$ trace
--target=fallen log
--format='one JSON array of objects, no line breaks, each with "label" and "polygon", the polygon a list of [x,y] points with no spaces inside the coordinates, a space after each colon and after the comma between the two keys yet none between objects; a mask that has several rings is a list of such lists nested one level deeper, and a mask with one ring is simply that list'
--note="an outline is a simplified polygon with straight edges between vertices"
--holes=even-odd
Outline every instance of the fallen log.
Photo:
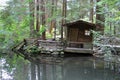
[{"label": "fallen log", "polygon": [[19,50],[23,47],[25,43],[23,42],[25,41],[23,41],[19,43],[12,48],[12,51]]}]

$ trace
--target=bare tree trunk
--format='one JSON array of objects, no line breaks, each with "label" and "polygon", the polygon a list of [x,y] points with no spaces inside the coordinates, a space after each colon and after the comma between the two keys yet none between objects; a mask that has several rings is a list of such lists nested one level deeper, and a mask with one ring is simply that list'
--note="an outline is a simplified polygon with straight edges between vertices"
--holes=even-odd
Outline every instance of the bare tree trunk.
[{"label": "bare tree trunk", "polygon": [[109,24],[110,28],[110,32],[112,33],[112,23],[110,22]]},{"label": "bare tree trunk", "polygon": [[29,0],[29,5],[30,17],[30,37],[34,37],[34,11],[35,9],[34,4],[35,4],[34,0]]},{"label": "bare tree trunk", "polygon": [[[64,25],[63,24],[67,23],[66,22],[65,18],[66,18],[67,6],[67,0],[63,0],[62,12],[62,26]],[[65,30],[61,26],[61,40],[63,40],[63,31]]]},{"label": "bare tree trunk", "polygon": [[93,0],[90,0],[91,9],[90,10],[90,18],[89,18],[92,23],[93,21],[94,10],[93,7],[94,7],[93,4],[94,4]]},{"label": "bare tree trunk", "polygon": [[[104,6],[98,5],[96,7],[96,21],[97,27],[97,31],[100,31],[102,35],[103,33],[104,35],[104,26],[105,18],[103,12],[102,14],[100,9]],[[97,2],[100,2],[100,0],[97,0]]]},{"label": "bare tree trunk", "polygon": [[116,35],[116,25],[114,23],[114,35]]},{"label": "bare tree trunk", "polygon": [[[52,19],[50,23],[49,33],[50,32],[52,34],[54,33],[52,31],[55,26],[54,21],[54,19]],[[50,1],[53,2],[51,4],[52,6],[51,11],[51,15],[49,16],[53,17],[54,15],[54,7],[55,9],[54,4],[54,0]],[[54,35],[52,35],[52,36],[53,36]]]},{"label": "bare tree trunk", "polygon": [[[54,36],[54,40],[56,40],[56,19],[55,18],[51,20],[50,30],[49,30],[51,34],[55,35]],[[52,4],[51,2],[52,6],[51,11],[51,17],[57,16],[54,14],[57,10],[57,0],[52,0]],[[54,29],[54,32],[52,34],[52,30]]]},{"label": "bare tree trunk", "polygon": [[[43,12],[41,16],[41,23],[45,28],[45,22],[46,24],[45,19],[45,4],[44,0],[41,0],[41,11]],[[45,40],[46,38],[46,36],[45,32],[46,32],[45,30],[42,34],[42,39]]]},{"label": "bare tree trunk", "polygon": [[[55,23],[54,21],[55,28],[54,26],[55,29],[54,34],[54,38],[56,41],[56,26],[57,28],[56,23],[56,19],[54,19]],[[54,11],[57,11],[57,5],[58,1],[57,0],[53,1],[55,2],[55,7]]]},{"label": "bare tree trunk", "polygon": [[39,5],[39,0],[36,0],[36,31],[39,32],[40,28],[40,24],[39,21],[40,23],[39,19],[40,21],[39,10],[40,12],[39,8],[40,10]]}]

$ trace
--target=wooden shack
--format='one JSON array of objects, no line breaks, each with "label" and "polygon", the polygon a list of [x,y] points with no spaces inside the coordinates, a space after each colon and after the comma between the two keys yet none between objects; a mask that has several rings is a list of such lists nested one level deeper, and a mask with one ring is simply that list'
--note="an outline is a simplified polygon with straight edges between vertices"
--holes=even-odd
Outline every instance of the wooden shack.
[{"label": "wooden shack", "polygon": [[96,25],[92,23],[87,22],[82,20],[78,20],[78,21],[67,23],[62,26],[65,26],[66,28],[66,39],[67,43],[66,47],[65,52],[69,52],[82,53],[93,53],[93,49],[92,51],[93,47],[92,43],[93,41],[93,36],[91,32],[92,29],[93,31],[96,27]]},{"label": "wooden shack", "polygon": [[[16,51],[21,55],[25,57],[27,56],[28,57],[32,56],[33,53],[46,53],[51,54],[51,56],[58,54],[71,53],[86,53],[93,54],[93,43],[92,45],[93,39],[93,34],[91,33],[91,29],[92,30],[96,29],[96,25],[92,23],[87,22],[82,20],[78,20],[78,21],[67,23],[63,25],[64,26],[65,30],[66,31],[62,33],[62,29],[61,29],[61,39],[59,40],[49,40],[33,39],[26,39],[21,43],[17,46],[14,47],[15,51]],[[66,33],[64,38],[66,39],[64,41],[63,39],[63,33]],[[26,54],[26,52],[28,53],[32,53],[30,54]],[[20,52],[20,53],[18,52],[19,50]],[[61,27],[62,28],[64,28],[62,27]]]}]

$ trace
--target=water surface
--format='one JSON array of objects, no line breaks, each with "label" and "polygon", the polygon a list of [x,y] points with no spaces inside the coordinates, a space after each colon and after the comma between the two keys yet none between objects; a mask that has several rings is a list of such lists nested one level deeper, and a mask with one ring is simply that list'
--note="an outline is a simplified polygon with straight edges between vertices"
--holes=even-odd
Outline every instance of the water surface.
[{"label": "water surface", "polygon": [[[9,59],[5,57],[6,58],[1,58],[0,62],[0,80],[120,80],[120,64],[117,64],[103,61],[103,60],[92,57],[86,57],[80,56],[82,57],[69,57],[65,58],[59,63],[42,63],[42,64],[38,62],[37,63],[28,61],[18,57],[14,59],[10,58]],[[14,61],[15,60],[17,61]]]}]

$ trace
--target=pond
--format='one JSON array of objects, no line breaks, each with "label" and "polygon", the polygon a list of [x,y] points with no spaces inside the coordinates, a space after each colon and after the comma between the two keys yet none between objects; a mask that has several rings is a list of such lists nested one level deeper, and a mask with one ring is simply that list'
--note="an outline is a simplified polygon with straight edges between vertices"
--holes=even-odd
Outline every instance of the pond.
[{"label": "pond", "polygon": [[59,63],[49,63],[29,62],[28,60],[22,59],[24,58],[17,56],[13,56],[15,57],[2,57],[0,60],[0,80],[120,80],[120,64],[117,64],[103,61],[102,59],[98,59],[94,57],[90,56],[84,57],[86,56],[72,57],[68,57],[61,59],[61,62]]}]

